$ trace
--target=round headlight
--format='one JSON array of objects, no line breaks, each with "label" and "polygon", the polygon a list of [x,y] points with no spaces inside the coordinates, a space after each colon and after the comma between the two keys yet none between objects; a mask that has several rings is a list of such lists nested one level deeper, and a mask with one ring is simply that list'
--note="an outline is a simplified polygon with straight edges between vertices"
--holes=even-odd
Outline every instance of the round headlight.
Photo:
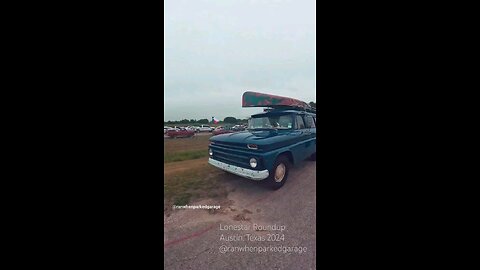
[{"label": "round headlight", "polygon": [[250,166],[253,168],[257,167],[257,160],[255,158],[251,158],[250,161]]},{"label": "round headlight", "polygon": [[212,149],[209,149],[209,155],[212,156],[213,156],[213,152]]}]

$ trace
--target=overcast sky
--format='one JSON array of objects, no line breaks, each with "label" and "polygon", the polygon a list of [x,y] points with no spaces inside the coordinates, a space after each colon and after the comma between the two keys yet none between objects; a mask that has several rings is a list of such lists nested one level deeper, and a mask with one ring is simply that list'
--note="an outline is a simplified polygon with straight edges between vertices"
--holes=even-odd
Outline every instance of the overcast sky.
[{"label": "overcast sky", "polygon": [[315,39],[316,35],[315,18],[315,0],[309,0],[262,0],[165,0],[164,65],[165,120],[198,119],[215,117],[221,120],[228,116],[239,118],[246,118],[254,113],[261,112],[263,108],[241,108],[241,97],[244,91],[254,91],[296,98],[307,102],[316,101],[315,84]]}]

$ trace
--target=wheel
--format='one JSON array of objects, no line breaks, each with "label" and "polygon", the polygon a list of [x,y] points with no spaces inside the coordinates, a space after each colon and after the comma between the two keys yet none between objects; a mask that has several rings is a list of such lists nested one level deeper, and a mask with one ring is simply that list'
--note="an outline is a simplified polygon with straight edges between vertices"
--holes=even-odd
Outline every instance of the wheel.
[{"label": "wheel", "polygon": [[287,181],[290,168],[291,167],[289,159],[284,155],[282,155],[278,157],[274,163],[273,167],[268,178],[267,179],[267,183],[269,187],[275,190],[281,188],[284,184]]},{"label": "wheel", "polygon": [[312,161],[316,161],[316,152],[312,154],[309,159]]}]

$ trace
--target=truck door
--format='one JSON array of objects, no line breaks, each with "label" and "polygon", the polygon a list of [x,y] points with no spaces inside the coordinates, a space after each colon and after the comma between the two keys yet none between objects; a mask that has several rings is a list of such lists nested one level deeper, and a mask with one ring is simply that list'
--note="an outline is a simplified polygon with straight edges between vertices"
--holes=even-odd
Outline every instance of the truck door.
[{"label": "truck door", "polygon": [[316,150],[316,128],[314,118],[310,115],[304,115],[305,125],[306,130],[308,130],[308,141],[306,144],[306,146],[308,153],[312,154],[317,151]]},{"label": "truck door", "polygon": [[293,154],[296,155],[296,159],[299,160],[303,160],[310,155],[311,155],[311,146],[312,144],[309,139],[310,139],[312,135],[310,129],[307,129],[305,125],[305,121],[301,115],[296,115],[295,124],[296,124],[296,128],[298,131],[299,141],[301,142],[299,147],[296,149],[296,153]]}]

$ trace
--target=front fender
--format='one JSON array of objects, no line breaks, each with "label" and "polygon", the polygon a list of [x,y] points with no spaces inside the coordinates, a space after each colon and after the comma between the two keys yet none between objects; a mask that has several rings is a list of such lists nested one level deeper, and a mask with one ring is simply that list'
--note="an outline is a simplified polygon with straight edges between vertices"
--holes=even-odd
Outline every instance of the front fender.
[{"label": "front fender", "polygon": [[291,153],[290,147],[283,147],[269,152],[265,154],[265,156],[264,160],[266,169],[268,169],[270,172],[273,167],[275,161],[278,157],[279,155],[284,153],[286,152],[290,152],[292,155],[292,163],[296,162],[295,161],[295,157],[292,152]]},{"label": "front fender", "polygon": [[271,170],[275,161],[278,157],[280,155],[286,152],[290,153],[291,155],[292,161],[292,165],[293,165],[298,161],[308,156],[308,155],[305,154],[306,149],[302,146],[309,141],[311,141],[315,140],[315,138],[307,140],[303,140],[294,144],[293,144],[270,151],[264,154],[264,158],[265,166],[268,170]]}]

